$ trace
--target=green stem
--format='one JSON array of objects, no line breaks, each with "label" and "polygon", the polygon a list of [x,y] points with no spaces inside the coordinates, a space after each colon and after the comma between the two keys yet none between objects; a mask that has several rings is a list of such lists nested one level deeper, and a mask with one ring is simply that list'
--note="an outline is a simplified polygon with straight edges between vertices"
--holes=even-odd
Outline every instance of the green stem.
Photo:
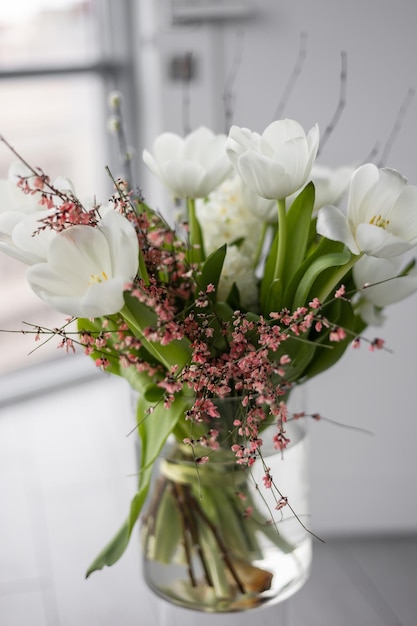
[{"label": "green stem", "polygon": [[258,243],[255,256],[254,259],[253,268],[254,266],[255,270],[259,262],[262,252],[265,240],[265,239],[269,224],[267,222],[263,222],[261,234]]},{"label": "green stem", "polygon": [[190,252],[189,257],[189,261],[192,263],[201,263],[205,258],[204,245],[201,227],[196,215],[195,204],[195,199],[191,198],[187,198],[187,205],[189,229]]},{"label": "green stem", "polygon": [[282,279],[283,272],[285,259],[286,249],[287,230],[286,219],[286,203],[285,198],[277,201],[278,207],[278,247],[273,280]]}]

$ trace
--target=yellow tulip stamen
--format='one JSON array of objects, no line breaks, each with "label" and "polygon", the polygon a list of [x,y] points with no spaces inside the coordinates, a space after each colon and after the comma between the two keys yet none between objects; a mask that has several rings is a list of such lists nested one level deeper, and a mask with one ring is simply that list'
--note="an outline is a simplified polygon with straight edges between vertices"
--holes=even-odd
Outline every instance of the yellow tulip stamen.
[{"label": "yellow tulip stamen", "polygon": [[371,219],[369,223],[378,227],[385,229],[387,228],[391,220],[383,218],[380,214],[378,215],[374,215]]},{"label": "yellow tulip stamen", "polygon": [[108,280],[108,276],[107,276],[106,272],[102,271],[101,274],[91,274],[90,277],[89,285],[100,283],[101,283]]}]

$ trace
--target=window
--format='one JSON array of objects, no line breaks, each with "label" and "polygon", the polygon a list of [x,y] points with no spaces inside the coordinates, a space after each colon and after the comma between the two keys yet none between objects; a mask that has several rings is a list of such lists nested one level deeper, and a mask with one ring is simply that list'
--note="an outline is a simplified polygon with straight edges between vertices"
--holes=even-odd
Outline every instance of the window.
[{"label": "window", "polygon": [[[106,133],[107,95],[111,89],[120,89],[125,95],[125,107],[133,106],[134,85],[129,30],[132,3],[127,0],[63,0],[59,2],[48,0],[15,0],[2,4],[0,10],[0,133],[32,165],[41,167],[53,179],[60,174],[72,179],[79,198],[90,198],[94,195],[105,202],[112,187],[104,168],[108,164],[117,175],[118,162],[113,153],[112,138]],[[31,291],[25,280],[25,266],[0,252],[0,329],[16,330],[32,328],[21,323],[39,324],[52,329],[63,324],[64,316],[48,309]],[[37,346],[32,335],[0,333],[0,373],[31,365],[45,359],[57,356],[57,343],[54,339],[38,349],[28,359],[27,354]],[[9,166],[15,158],[4,145],[0,145],[0,178],[6,178]],[[132,115],[128,107],[126,111],[132,143],[136,139]]]}]

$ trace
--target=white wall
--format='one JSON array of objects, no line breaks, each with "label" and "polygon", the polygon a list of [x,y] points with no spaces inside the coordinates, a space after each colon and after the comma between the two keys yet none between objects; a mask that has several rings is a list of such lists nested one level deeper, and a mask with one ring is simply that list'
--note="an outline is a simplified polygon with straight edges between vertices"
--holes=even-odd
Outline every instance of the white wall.
[{"label": "white wall", "polygon": [[[318,121],[322,132],[332,117],[338,101],[340,84],[341,50],[346,51],[348,62],[347,104],[341,119],[319,158],[321,163],[332,165],[360,162],[367,157],[378,141],[383,146],[393,127],[398,111],[411,86],[417,86],[417,40],[415,36],[417,6],[413,0],[365,0],[361,2],[338,2],[334,0],[258,0],[256,15],[248,21],[205,23],[171,27],[166,8],[169,3],[139,0],[140,16],[138,24],[144,34],[138,47],[142,135],[145,146],[149,146],[154,136],[162,130],[182,131],[182,106],[181,85],[167,79],[167,68],[171,54],[192,52],[199,72],[190,87],[190,117],[193,128],[203,123],[219,131],[224,131],[222,93],[226,76],[231,68],[238,32],[244,32],[243,54],[235,85],[236,103],[233,122],[261,132],[272,119],[297,57],[301,32],[307,33],[307,57],[301,74],[289,98],[284,115],[296,119],[308,128]],[[306,390],[303,401],[307,408],[344,423],[370,429],[375,435],[369,436],[322,422],[312,424],[313,450],[312,468],[314,528],[321,533],[400,531],[417,531],[417,499],[415,494],[417,423],[417,390],[416,371],[417,333],[414,321],[417,310],[417,296],[388,310],[388,324],[374,333],[383,336],[394,352],[351,351],[334,369],[312,382]],[[412,102],[386,164],[400,170],[413,183],[417,183],[417,101],[416,97]],[[160,190],[146,173],[141,172],[148,201],[164,202]],[[153,24],[142,11],[155,9]]]}]

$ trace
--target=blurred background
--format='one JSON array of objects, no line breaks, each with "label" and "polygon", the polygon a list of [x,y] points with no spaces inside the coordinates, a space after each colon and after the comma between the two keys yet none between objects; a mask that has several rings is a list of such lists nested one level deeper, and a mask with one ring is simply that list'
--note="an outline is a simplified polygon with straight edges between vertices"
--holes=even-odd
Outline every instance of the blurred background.
[{"label": "blurred background", "polygon": [[[107,131],[109,91],[121,90],[128,141],[137,155],[132,165],[148,203],[168,213],[171,209],[167,196],[141,163],[141,153],[161,131],[187,132],[202,124],[224,133],[233,123],[260,132],[277,117],[291,117],[308,129],[317,121],[324,139],[318,163],[334,167],[372,161],[398,169],[417,185],[417,77],[416,4],[411,0],[368,0],[362,3],[300,0],[18,0],[0,5],[0,133],[32,165],[39,166],[53,178],[61,174],[72,179],[79,197],[106,200],[112,189],[104,166],[108,165],[117,176],[120,168],[116,139]],[[83,355],[61,355],[53,340],[38,349],[31,334],[0,333],[0,624],[153,624],[157,621],[134,621],[133,599],[139,584],[139,549],[133,545],[122,563],[84,583],[84,569],[122,522],[135,486],[135,452],[129,392],[124,383],[101,375]],[[368,336],[382,336],[392,352],[349,351],[340,363],[307,386],[296,400],[300,406],[353,428],[338,427],[324,421],[312,424],[312,529],[322,537],[407,537],[417,533],[416,462],[417,421],[416,416],[417,295],[388,309],[385,327],[369,329]],[[31,330],[31,324],[53,328],[62,324],[62,317],[44,307],[25,285],[24,267],[4,255],[0,256],[0,330]],[[0,178],[5,178],[14,156],[0,143]]]}]

